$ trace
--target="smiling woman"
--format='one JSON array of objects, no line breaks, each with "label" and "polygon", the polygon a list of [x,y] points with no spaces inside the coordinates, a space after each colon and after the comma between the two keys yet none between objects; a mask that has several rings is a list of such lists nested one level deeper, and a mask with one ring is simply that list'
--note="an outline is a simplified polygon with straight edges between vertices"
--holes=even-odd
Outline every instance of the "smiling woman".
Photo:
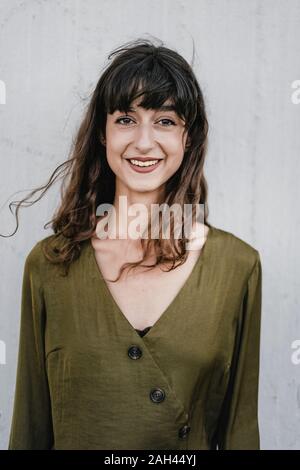
[{"label": "smiling woman", "polygon": [[[161,44],[157,46],[147,40],[138,40],[118,48],[108,58],[115,57],[100,77],[79,130],[70,159],[57,168],[47,184],[33,192],[17,205],[16,216],[18,222],[18,210],[36,191],[43,190],[41,197],[61,173],[66,171],[61,203],[52,221],[53,234],[36,243],[26,258],[23,277],[19,353],[14,407],[9,449],[255,449],[259,448],[259,434],[257,413],[261,295],[261,267],[259,251],[231,233],[212,226],[207,219],[207,186],[203,171],[207,142],[208,127],[203,96],[192,68],[181,55]],[[118,217],[113,225],[116,237],[102,239],[97,234],[97,207],[112,205]],[[123,230],[123,220],[129,228],[136,204],[148,215],[152,204],[163,205],[163,212],[156,218],[141,217],[138,236]],[[192,207],[191,215],[195,218],[198,206],[205,207],[200,218],[192,221],[192,229],[201,226],[203,237],[198,238],[193,230],[176,237],[177,221],[186,229],[185,205]],[[164,214],[172,207],[179,208],[168,219],[169,236],[165,237]],[[126,212],[121,203],[124,197],[131,211]],[[157,229],[158,237],[153,236],[152,229]]]},{"label": "smiling woman", "polygon": [[[175,173],[182,163],[187,135],[183,120],[177,115],[175,106],[169,99],[157,110],[148,110],[143,108],[140,99],[133,103],[137,108],[131,107],[131,113],[123,117],[119,110],[107,115],[106,133],[109,144],[107,151],[108,162],[114,173],[122,180],[122,172],[126,172],[131,181],[129,183],[132,188],[143,184],[148,191],[161,186]],[[152,173],[152,178],[143,179],[141,183],[132,171],[139,173]]]}]

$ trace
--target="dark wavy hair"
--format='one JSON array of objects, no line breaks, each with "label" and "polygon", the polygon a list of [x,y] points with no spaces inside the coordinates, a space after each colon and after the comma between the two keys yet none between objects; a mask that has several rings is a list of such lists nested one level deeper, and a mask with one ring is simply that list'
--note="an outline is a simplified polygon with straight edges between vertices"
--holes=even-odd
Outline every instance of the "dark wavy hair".
[{"label": "dark wavy hair", "polygon": [[[14,201],[9,204],[10,211],[12,205],[17,207],[15,213],[17,224],[14,234],[18,228],[18,212],[20,207],[31,205],[38,201],[58,178],[62,176],[63,180],[60,192],[61,201],[52,218],[43,228],[51,227],[55,235],[47,237],[48,243],[43,244],[44,255],[51,263],[58,264],[65,268],[66,276],[72,262],[79,257],[83,242],[91,238],[95,233],[97,222],[96,210],[99,205],[105,203],[113,204],[115,192],[115,175],[109,167],[106,156],[106,149],[102,142],[105,135],[107,113],[112,113],[116,110],[127,113],[133,101],[139,97],[143,98],[140,105],[147,109],[158,109],[168,98],[174,103],[176,112],[184,121],[185,130],[188,134],[189,144],[186,148],[181,165],[165,184],[165,204],[179,204],[183,210],[184,204],[204,204],[203,221],[209,228],[207,202],[207,185],[203,171],[204,162],[207,146],[208,123],[203,95],[191,66],[179,53],[164,46],[161,40],[157,45],[149,39],[139,39],[129,42],[111,52],[108,57],[109,61],[113,59],[104,69],[94,90],[72,145],[69,158],[57,167],[45,185],[34,190],[21,201]],[[141,261],[134,263],[127,263],[122,266],[117,281],[125,267],[132,268],[142,263],[148,254],[152,243],[158,260],[151,267],[171,260],[173,270],[176,262],[184,263],[186,259],[185,236],[177,241],[172,235],[170,240],[161,238],[161,230],[158,239],[141,239],[144,256]],[[36,200],[30,201],[31,197],[39,191],[43,191]]]}]

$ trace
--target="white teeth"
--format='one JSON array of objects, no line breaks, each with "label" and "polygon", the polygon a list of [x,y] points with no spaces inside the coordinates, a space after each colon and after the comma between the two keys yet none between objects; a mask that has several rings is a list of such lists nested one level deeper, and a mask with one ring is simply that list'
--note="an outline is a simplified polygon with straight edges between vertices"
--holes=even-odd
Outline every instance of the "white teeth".
[{"label": "white teeth", "polygon": [[154,165],[159,161],[157,160],[142,162],[137,160],[131,159],[130,162],[134,165],[142,167],[146,167]]}]

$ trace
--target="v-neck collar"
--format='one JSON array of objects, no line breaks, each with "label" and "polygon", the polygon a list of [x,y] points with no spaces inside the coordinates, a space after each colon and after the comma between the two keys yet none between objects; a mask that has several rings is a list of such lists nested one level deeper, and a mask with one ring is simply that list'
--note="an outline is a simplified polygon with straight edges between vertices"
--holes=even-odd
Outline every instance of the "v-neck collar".
[{"label": "v-neck collar", "polygon": [[92,245],[91,238],[87,240],[87,248],[89,257],[92,276],[101,283],[117,317],[126,324],[129,331],[137,336],[141,341],[146,341],[153,336],[159,331],[164,323],[167,322],[173,309],[192,281],[195,275],[203,264],[206,256],[208,256],[210,243],[214,233],[214,227],[210,225],[206,240],[203,246],[191,272],[181,288],[173,299],[165,309],[156,322],[151,327],[149,331],[144,336],[140,336],[134,327],[129,321],[118,305],[111,292],[107,284],[99,267],[96,259],[94,247]]}]

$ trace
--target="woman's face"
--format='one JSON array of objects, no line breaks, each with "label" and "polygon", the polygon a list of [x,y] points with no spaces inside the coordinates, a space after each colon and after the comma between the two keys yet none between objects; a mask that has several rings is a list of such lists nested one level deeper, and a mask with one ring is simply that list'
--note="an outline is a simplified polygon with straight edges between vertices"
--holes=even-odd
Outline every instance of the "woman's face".
[{"label": "woman's face", "polygon": [[[138,192],[154,191],[161,187],[176,171],[180,166],[183,159],[187,135],[184,131],[184,123],[174,110],[155,110],[151,109],[147,110],[138,106],[138,102],[136,101],[132,103],[133,110],[126,114],[117,110],[112,114],[107,114],[106,133],[106,152],[108,164],[116,176],[116,187]],[[130,159],[136,160],[140,158],[151,158],[147,167],[137,166],[130,162]],[[159,161],[150,166],[150,162]],[[170,104],[169,99],[164,105]]]}]

